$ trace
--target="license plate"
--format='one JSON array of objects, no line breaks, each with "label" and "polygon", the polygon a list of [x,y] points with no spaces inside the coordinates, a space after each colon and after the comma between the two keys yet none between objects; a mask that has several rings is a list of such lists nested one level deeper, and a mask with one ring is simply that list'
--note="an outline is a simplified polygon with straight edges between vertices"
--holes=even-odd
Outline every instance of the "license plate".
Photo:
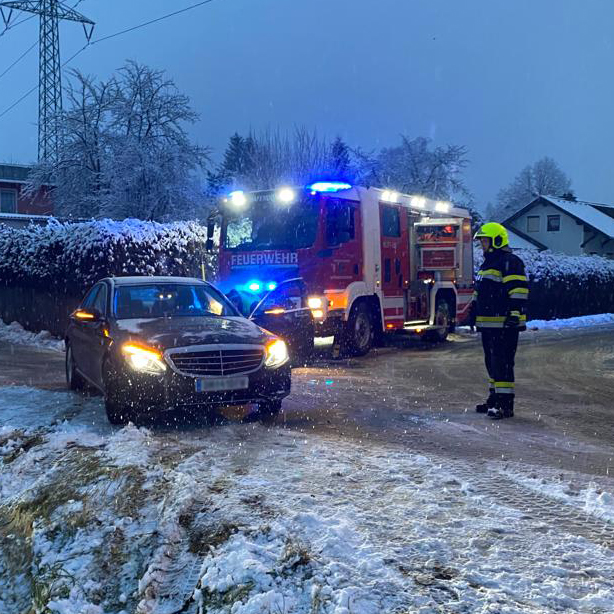
[{"label": "license plate", "polygon": [[239,377],[211,378],[204,379],[200,378],[195,380],[195,386],[196,392],[211,392],[247,389],[249,385],[249,379],[246,375]]}]

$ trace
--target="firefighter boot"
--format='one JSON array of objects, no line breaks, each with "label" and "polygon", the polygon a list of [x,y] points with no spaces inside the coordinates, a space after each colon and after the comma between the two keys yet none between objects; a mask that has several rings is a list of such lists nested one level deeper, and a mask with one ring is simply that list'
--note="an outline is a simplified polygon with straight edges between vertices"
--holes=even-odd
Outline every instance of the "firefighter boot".
[{"label": "firefighter boot", "polygon": [[497,395],[496,403],[495,407],[488,409],[488,415],[491,419],[496,420],[506,418],[510,418],[514,416],[513,406],[514,408],[514,395],[510,394],[503,394],[501,395]]},{"label": "firefighter boot", "polygon": [[490,408],[494,408],[496,404],[496,399],[495,394],[493,390],[491,390],[488,398],[485,403],[480,404],[476,405],[475,410],[478,413],[487,413]]}]

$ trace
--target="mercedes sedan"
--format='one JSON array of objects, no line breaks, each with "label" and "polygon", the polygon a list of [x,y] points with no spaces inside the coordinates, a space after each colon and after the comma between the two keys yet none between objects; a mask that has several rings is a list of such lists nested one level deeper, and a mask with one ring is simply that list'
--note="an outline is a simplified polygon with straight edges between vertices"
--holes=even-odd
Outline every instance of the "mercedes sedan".
[{"label": "mercedes sedan", "polygon": [[290,393],[291,379],[288,351],[285,342],[240,315],[227,298],[211,284],[197,279],[173,277],[116,277],[103,279],[94,285],[71,316],[66,335],[66,374],[68,386],[76,390],[88,383],[103,392],[108,420],[114,424],[123,424],[179,407],[201,411],[227,405],[257,404],[260,415],[271,415],[280,412],[282,399]]}]

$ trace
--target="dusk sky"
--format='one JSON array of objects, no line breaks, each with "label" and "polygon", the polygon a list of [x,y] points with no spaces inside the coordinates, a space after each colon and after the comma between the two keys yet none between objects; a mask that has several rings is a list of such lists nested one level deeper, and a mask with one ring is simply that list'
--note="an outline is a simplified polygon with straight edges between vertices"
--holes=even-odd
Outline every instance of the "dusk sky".
[{"label": "dusk sky", "polygon": [[[572,179],[577,197],[614,204],[614,169],[612,163],[614,88],[614,4],[613,0],[253,0],[214,0],[204,6],[89,47],[68,66],[106,79],[129,58],[165,71],[190,98],[201,119],[189,131],[199,144],[210,146],[218,159],[232,132],[304,125],[326,136],[341,135],[349,144],[370,150],[398,143],[400,134],[431,137],[435,144],[462,144],[468,148],[470,163],[465,176],[480,208],[495,198],[498,190],[508,184],[522,167],[546,155],[552,156]],[[83,0],[76,9],[97,22],[93,40],[196,3],[192,0]],[[0,118],[0,161],[27,163],[35,161],[37,149],[37,92]],[[38,52],[34,49],[0,80],[0,114],[38,81]],[[38,38],[38,17],[0,36],[0,74]],[[81,25],[65,21],[61,27],[61,53],[63,62],[86,43]]]}]

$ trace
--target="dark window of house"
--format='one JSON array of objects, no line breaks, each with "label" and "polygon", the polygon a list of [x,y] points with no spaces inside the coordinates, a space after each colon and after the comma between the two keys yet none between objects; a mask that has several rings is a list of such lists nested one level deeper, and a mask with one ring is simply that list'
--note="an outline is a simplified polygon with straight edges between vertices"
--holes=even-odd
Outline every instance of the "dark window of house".
[{"label": "dark window of house", "polygon": [[12,190],[2,190],[0,193],[0,212],[5,213],[16,213],[16,208],[17,202],[16,191]]},{"label": "dark window of house", "polygon": [[383,236],[390,237],[401,237],[400,226],[400,213],[398,207],[388,206],[383,206],[381,215],[382,231]]},{"label": "dark window of house", "polygon": [[527,216],[527,232],[539,232],[540,228],[540,216]]},{"label": "dark window of house", "polygon": [[547,230],[550,232],[556,232],[560,231],[560,215],[547,215]]}]

